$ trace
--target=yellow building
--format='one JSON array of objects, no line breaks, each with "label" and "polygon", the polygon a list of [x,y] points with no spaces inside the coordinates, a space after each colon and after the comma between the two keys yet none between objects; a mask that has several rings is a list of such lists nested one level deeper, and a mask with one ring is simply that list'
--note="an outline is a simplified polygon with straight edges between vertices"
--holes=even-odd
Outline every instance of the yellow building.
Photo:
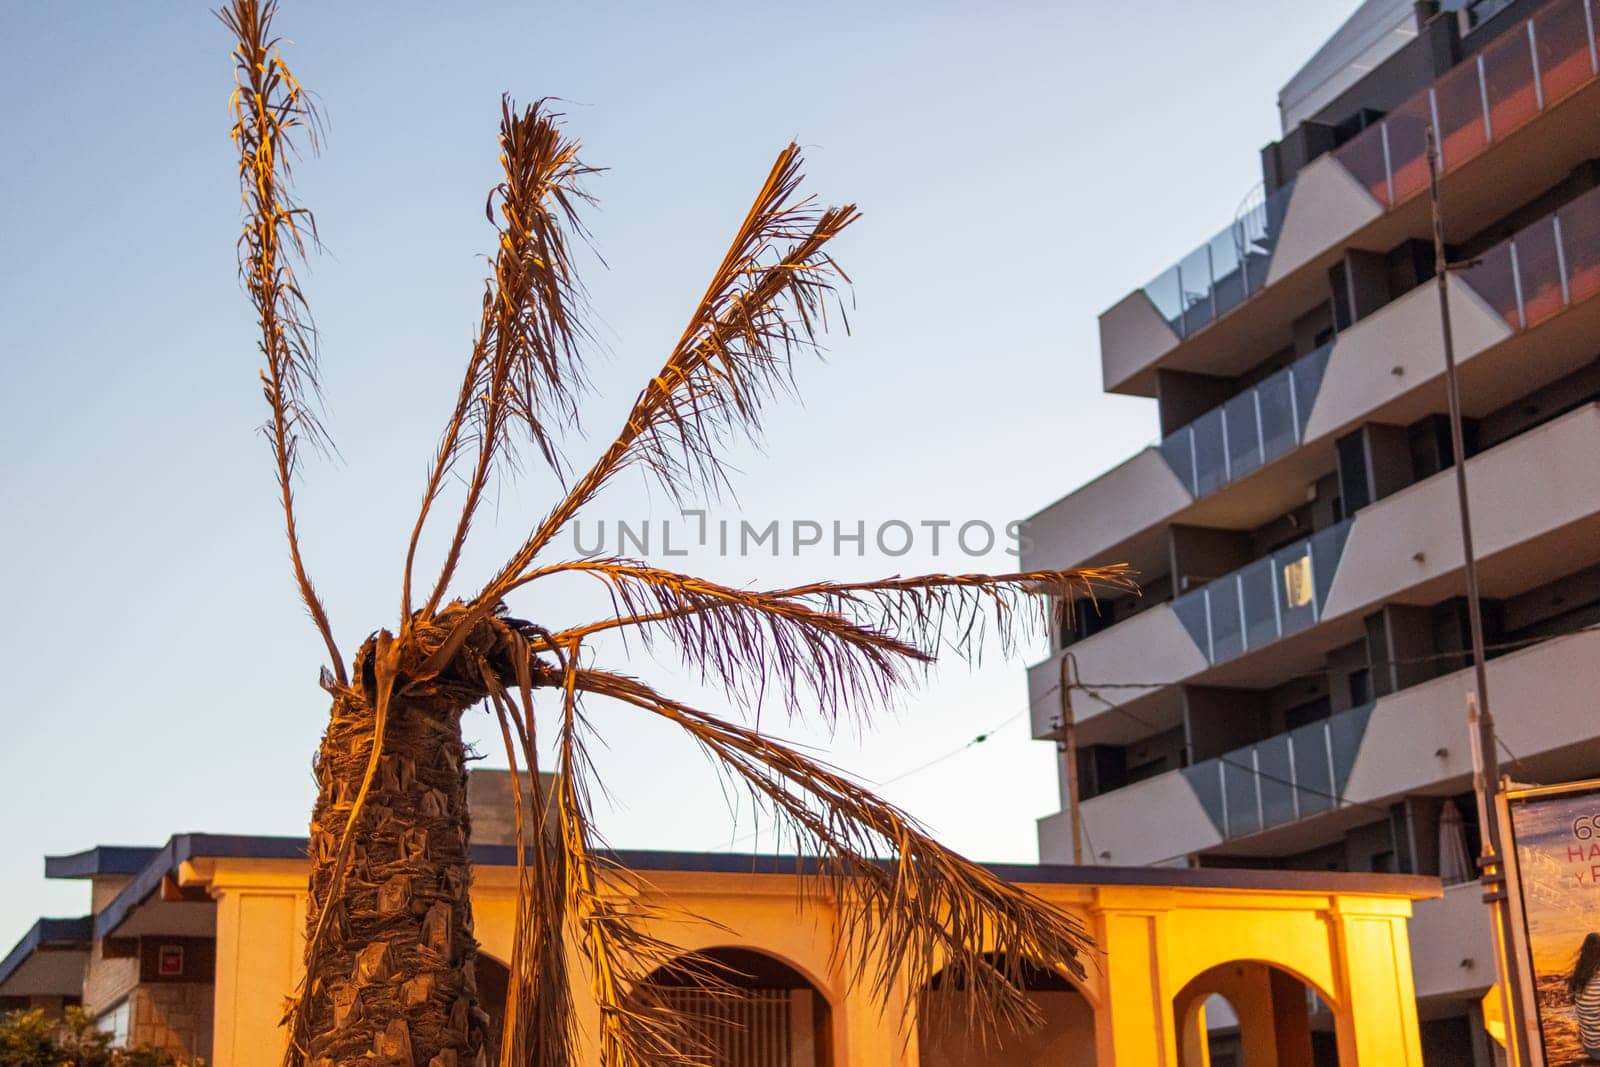
[{"label": "yellow building", "polygon": [[[835,917],[826,905],[799,906],[795,860],[719,854],[621,853],[671,905],[721,924],[664,923],[659,933],[688,950],[712,950],[745,976],[746,997],[707,1009],[707,1022],[727,1051],[723,1067],[958,1067],[986,1063],[1219,1067],[1228,1060],[1254,1067],[1421,1067],[1407,927],[1413,901],[1439,895],[1437,880],[1417,877],[1304,872],[999,865],[996,872],[1081,917],[1098,945],[1083,984],[1069,982],[1040,960],[1028,983],[1048,1022],[1042,1030],[984,1049],[953,1025],[918,1025],[918,1008],[931,993],[907,989],[887,1014],[849,984],[832,957]],[[0,964],[0,1007],[78,1002],[134,1041],[158,1044],[216,1067],[278,1067],[283,1046],[282,997],[297,979],[307,896],[303,840],[182,834],[160,849],[100,849],[48,861],[49,874],[93,881],[96,913],[78,927],[54,927],[56,944],[37,929]],[[504,845],[478,845],[473,895],[485,1000],[502,988],[514,928],[514,851]],[[1224,1036],[1215,1028],[1220,996],[1239,1023]],[[669,993],[691,1011],[704,1006],[691,987]],[[1207,1005],[1213,1012],[1211,1038],[1223,1052],[1208,1054]]]}]

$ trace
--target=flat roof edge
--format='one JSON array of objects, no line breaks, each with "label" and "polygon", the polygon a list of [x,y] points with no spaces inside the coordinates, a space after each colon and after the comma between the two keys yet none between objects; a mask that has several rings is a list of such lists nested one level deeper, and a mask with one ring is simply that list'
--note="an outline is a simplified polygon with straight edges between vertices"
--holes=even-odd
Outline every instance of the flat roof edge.
[{"label": "flat roof edge", "polygon": [[88,878],[100,875],[132,875],[140,872],[160,850],[150,846],[97,846],[77,853],[45,857],[45,874],[47,878],[60,879]]},{"label": "flat roof edge", "polygon": [[[1210,868],[1176,868],[987,863],[980,866],[1008,882],[1028,884],[1169,888],[1192,888],[1375,895],[1428,899],[1443,895],[1440,880],[1430,876],[1337,872]],[[93,937],[111,936],[132,911],[158,889],[163,878],[188,860],[206,858],[305,860],[307,844],[306,838],[197,834],[174,835],[92,921]],[[816,857],[770,854],[625,850],[599,852],[602,861],[636,871],[772,875],[815,875],[822,869]],[[471,847],[472,863],[489,867],[514,867],[517,849],[509,845],[482,844]]]},{"label": "flat roof edge", "polygon": [[43,947],[81,946],[87,951],[93,938],[93,920],[91,915],[71,918],[39,918],[0,962],[0,985],[8,980],[34,952]]}]

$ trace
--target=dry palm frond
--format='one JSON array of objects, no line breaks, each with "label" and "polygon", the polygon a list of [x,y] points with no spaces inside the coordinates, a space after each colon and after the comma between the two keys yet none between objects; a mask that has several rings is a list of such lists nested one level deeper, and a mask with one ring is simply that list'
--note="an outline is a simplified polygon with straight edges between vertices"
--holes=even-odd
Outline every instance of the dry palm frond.
[{"label": "dry palm frond", "polygon": [[316,149],[315,110],[278,52],[279,39],[269,33],[276,4],[271,0],[234,0],[219,16],[236,38],[232,136],[239,154],[239,176],[246,218],[238,245],[240,275],[257,312],[261,352],[266,364],[260,375],[271,417],[264,428],[272,447],[291,562],[300,595],[325,644],[337,682],[345,684],[345,669],[323,606],[303,562],[292,490],[302,442],[325,448],[329,442],[315,411],[318,386],[314,332],[307,304],[297,282],[293,263],[304,258],[306,236],[315,241],[315,223],[309,211],[295,203],[289,191],[295,132],[303,130]]},{"label": "dry palm frond", "polygon": [[1003,653],[1012,654],[1020,640],[1034,637],[1045,631],[1052,603],[1069,612],[1077,598],[1095,598],[1099,592],[1136,589],[1129,570],[1124,564],[1106,567],[997,574],[927,575],[854,582],[821,582],[774,591],[773,597],[818,602],[825,610],[834,611],[908,642],[932,659],[945,648],[970,661],[978,658],[991,621]]},{"label": "dry palm frond", "polygon": [[[539,767],[532,696],[531,655],[520,634],[511,633],[518,700],[514,700],[497,674],[481,659],[478,672],[489,692],[501,729],[512,779],[518,893],[513,948],[501,1044],[503,1064],[568,1064],[576,1062],[577,1026],[573,1009],[564,938],[568,923],[566,869],[549,818]],[[532,791],[531,805],[523,797],[519,763],[525,760]],[[535,815],[531,837],[524,816],[530,809]],[[532,872],[526,868],[530,853],[535,861]]]},{"label": "dry palm frond", "polygon": [[519,428],[559,475],[563,466],[554,433],[578,423],[577,401],[585,383],[580,344],[591,336],[581,317],[586,303],[571,260],[570,241],[585,234],[577,209],[591,200],[580,184],[596,170],[581,162],[578,144],[561,133],[559,118],[540,101],[519,111],[504,98],[499,138],[503,179],[490,194],[487,213],[497,229],[498,245],[482,301],[481,321],[452,414],[437,450],[408,549],[403,586],[402,619],[410,620],[412,570],[418,541],[430,510],[451,470],[472,444],[478,453],[453,537],[423,614],[433,613],[452,578],[474,516],[493,473],[514,462]]},{"label": "dry palm frond", "polygon": [[1046,623],[1050,602],[1070,605],[1074,599],[1130,585],[1124,567],[995,575],[932,575],[861,582],[823,582],[772,591],[740,590],[628,560],[593,559],[540,570],[539,575],[575,571],[592,573],[609,585],[616,610],[612,618],[555,634],[555,641],[579,640],[612,629],[639,632],[648,644],[655,635],[665,636],[686,664],[719,685],[741,705],[759,707],[764,694],[775,690],[790,714],[808,710],[832,725],[846,708],[861,712],[889,697],[908,678],[910,665],[932,662],[942,646],[975,660],[990,621],[1007,652],[1019,638],[1039,632]]},{"label": "dry palm frond", "polygon": [[828,243],[860,216],[853,206],[814,209],[810,198],[795,199],[802,178],[799,148],[792,144],[780,154],[717,272],[664,366],[638,396],[621,431],[597,462],[582,476],[478,597],[482,601],[498,601],[551,539],[610,480],[633,463],[643,463],[675,497],[697,489],[714,491],[724,484],[719,449],[732,433],[756,434],[764,402],[790,384],[794,356],[817,347],[817,330],[826,324],[826,302],[844,276],[828,253]]},{"label": "dry palm frond", "polygon": [[616,618],[554,634],[551,640],[561,646],[618,626],[638,633],[648,648],[663,640],[702,680],[716,683],[743,705],[758,708],[768,693],[774,693],[790,713],[808,709],[832,721],[841,709],[881,703],[908,679],[907,666],[927,659],[917,648],[802,600],[739,589],[627,559],[598,558],[560,564],[539,573],[583,573],[605,583],[615,608]]},{"label": "dry palm frond", "polygon": [[648,901],[644,886],[626,871],[597,854],[586,782],[594,777],[583,739],[588,728],[578,705],[578,645],[569,646],[561,669],[562,723],[558,739],[557,792],[562,859],[569,872],[566,906],[576,922],[589,973],[591,992],[599,1012],[599,1057],[607,1067],[637,1067],[710,1062],[702,1045],[682,1015],[652,994],[651,976],[669,965],[692,970],[708,990],[725,991],[728,987],[714,969],[702,965],[670,943],[644,931],[644,925],[667,915]]},{"label": "dry palm frond", "polygon": [[811,861],[841,923],[839,946],[851,974],[883,1002],[903,983],[911,989],[926,988],[940,974],[943,987],[961,992],[969,1024],[984,1032],[1037,1026],[1039,1012],[1022,989],[1021,970],[1030,960],[1083,977],[1088,935],[1076,919],[938,844],[908,816],[830,768],[772,738],[667,698],[635,679],[600,671],[578,670],[574,684],[583,691],[612,698],[659,715],[683,729],[773,813]]}]

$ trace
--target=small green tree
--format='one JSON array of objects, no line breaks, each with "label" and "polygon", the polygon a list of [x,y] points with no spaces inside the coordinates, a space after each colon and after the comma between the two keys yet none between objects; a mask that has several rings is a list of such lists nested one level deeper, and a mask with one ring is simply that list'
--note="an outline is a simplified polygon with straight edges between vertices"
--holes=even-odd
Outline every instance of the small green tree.
[{"label": "small green tree", "polygon": [[9,1012],[0,1019],[0,1067],[42,1067],[56,1063],[54,1039],[57,1023],[46,1016],[42,1009]]},{"label": "small green tree", "polygon": [[93,1018],[79,1007],[67,1007],[61,1017],[50,1017],[44,1009],[16,1010],[0,1016],[0,1067],[175,1067],[177,1061],[170,1052],[146,1047],[112,1047],[112,1034],[97,1027]]}]

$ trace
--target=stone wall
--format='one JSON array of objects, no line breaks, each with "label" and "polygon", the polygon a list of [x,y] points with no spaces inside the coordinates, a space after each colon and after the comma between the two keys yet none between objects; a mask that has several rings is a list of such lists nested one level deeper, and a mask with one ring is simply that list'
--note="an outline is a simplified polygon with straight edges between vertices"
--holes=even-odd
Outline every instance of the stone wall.
[{"label": "stone wall", "polygon": [[130,997],[129,1044],[168,1050],[183,1064],[210,1063],[212,1056],[214,987],[212,983],[185,983],[141,984]]}]

